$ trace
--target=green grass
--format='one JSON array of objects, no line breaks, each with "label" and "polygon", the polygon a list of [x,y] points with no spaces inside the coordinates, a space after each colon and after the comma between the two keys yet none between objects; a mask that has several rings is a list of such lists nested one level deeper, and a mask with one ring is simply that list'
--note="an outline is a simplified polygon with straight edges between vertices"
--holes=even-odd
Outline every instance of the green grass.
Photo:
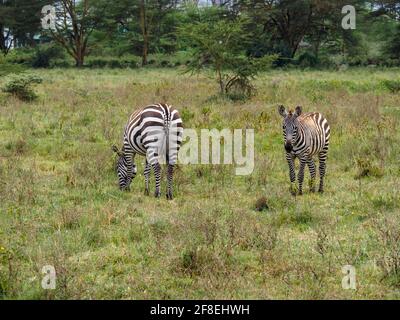
[{"label": "green grass", "polygon": [[[206,76],[190,77],[172,69],[94,70],[53,70],[36,72],[45,80],[36,89],[40,99],[28,103],[0,93],[0,297],[15,299],[111,298],[148,299],[211,298],[275,299],[279,298],[320,299],[400,298],[400,274],[400,96],[383,85],[398,78],[398,70],[354,69],[339,73],[322,72],[276,71],[262,75],[256,82],[257,94],[246,102],[234,102],[218,97],[216,84]],[[175,177],[175,199],[171,201],[144,196],[144,177],[139,173],[127,194],[118,190],[111,144],[120,144],[124,125],[133,109],[163,100],[180,109],[186,128],[255,128],[255,170],[251,176],[234,176],[234,166],[179,165]],[[281,119],[277,111],[278,103],[293,107],[302,104],[304,111],[321,111],[330,122],[332,134],[324,195],[310,194],[306,187],[304,196],[293,198],[289,192],[288,171],[282,143]],[[51,292],[41,289],[42,265],[54,265],[57,272],[57,288]],[[342,290],[342,266],[352,264],[357,272],[357,290]],[[144,159],[138,158],[138,170],[142,173]],[[268,205],[257,211],[258,202]]]}]

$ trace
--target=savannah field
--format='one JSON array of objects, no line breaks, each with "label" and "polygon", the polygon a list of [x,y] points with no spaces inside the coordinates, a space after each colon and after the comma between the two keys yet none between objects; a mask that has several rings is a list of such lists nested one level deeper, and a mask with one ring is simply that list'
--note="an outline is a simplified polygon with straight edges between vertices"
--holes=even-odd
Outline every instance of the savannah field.
[{"label": "savannah field", "polygon": [[[35,87],[39,97],[35,102],[24,102],[0,92],[0,298],[7,299],[372,299],[400,299],[400,105],[398,69],[385,70],[369,68],[340,71],[290,71],[274,70],[256,79],[257,94],[247,101],[233,101],[217,96],[218,86],[206,74],[191,76],[175,69],[145,69],[133,70],[90,70],[56,69],[35,71],[44,81]],[[128,193],[119,191],[114,169],[115,157],[110,148],[114,144],[120,145],[124,126],[134,108],[161,101],[171,104],[179,109],[186,128],[253,128],[255,132],[255,169],[250,176],[235,176],[233,165],[179,165],[175,173],[173,202],[144,195],[143,158],[137,157],[138,173]],[[324,195],[309,193],[306,173],[303,196],[290,196],[288,169],[284,154],[281,118],[276,110],[279,103],[291,107],[302,105],[304,111],[320,111],[330,122],[332,132]],[[57,273],[56,290],[45,290],[41,288],[42,268],[53,264]],[[342,285],[342,268],[350,264],[356,269],[356,290],[343,290]]]}]

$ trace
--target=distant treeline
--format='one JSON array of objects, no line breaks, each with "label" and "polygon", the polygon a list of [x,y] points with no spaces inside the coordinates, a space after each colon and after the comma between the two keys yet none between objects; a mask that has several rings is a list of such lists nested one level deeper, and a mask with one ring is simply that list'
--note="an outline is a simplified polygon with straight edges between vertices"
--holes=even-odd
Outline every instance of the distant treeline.
[{"label": "distant treeline", "polygon": [[[0,4],[0,50],[6,58],[0,61],[26,65],[34,67],[58,67],[77,66],[121,68],[134,68],[146,65],[169,67],[189,64],[201,40],[192,41],[188,30],[204,30],[218,33],[222,41],[239,32],[241,53],[252,58],[275,55],[274,66],[327,67],[344,65],[357,66],[370,65],[393,66],[400,65],[400,6],[398,1],[330,0],[213,0],[209,1],[187,0],[63,0],[59,1],[39,0],[2,0]],[[342,20],[346,17],[341,8],[350,4],[356,9],[356,29],[346,29],[342,28]],[[217,30],[211,26],[222,22],[234,27]],[[42,13],[44,5],[52,5],[55,9],[55,16],[50,10]],[[219,38],[211,34],[203,34],[204,37]],[[208,57],[204,55],[202,65],[206,65]],[[199,25],[211,28],[196,29]],[[221,45],[221,54],[227,48]],[[44,22],[40,19],[45,16]]]}]

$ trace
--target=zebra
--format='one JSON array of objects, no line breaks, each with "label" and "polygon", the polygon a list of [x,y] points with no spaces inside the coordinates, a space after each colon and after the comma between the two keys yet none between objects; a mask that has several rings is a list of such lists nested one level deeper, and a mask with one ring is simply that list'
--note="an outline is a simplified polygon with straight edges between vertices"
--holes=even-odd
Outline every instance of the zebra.
[{"label": "zebra", "polygon": [[137,169],[134,161],[136,153],[146,157],[146,161],[144,170],[145,184],[145,195],[149,195],[149,183],[151,168],[153,168],[156,182],[155,191],[155,197],[160,197],[161,170],[160,161],[160,155],[166,156],[161,161],[165,160],[168,166],[167,171],[167,200],[173,200],[172,184],[174,165],[176,164],[183,134],[183,124],[178,111],[170,105],[160,103],[147,106],[134,112],[130,117],[125,127],[124,132],[122,149],[120,150],[114,145],[111,149],[118,154],[117,166],[116,164],[120,190],[130,190],[130,183],[136,175]]},{"label": "zebra", "polygon": [[316,112],[306,113],[302,113],[302,106],[297,106],[294,111],[286,111],[285,107],[281,105],[278,110],[283,119],[283,125],[284,147],[286,151],[286,158],[289,165],[291,188],[291,193],[296,196],[295,174],[294,161],[297,156],[300,161],[300,167],[298,175],[299,186],[298,191],[300,195],[303,193],[302,187],[304,179],[304,173],[305,165],[308,165],[311,177],[310,182],[310,191],[315,193],[315,187],[316,167],[312,156],[318,155],[319,163],[319,172],[320,182],[318,192],[324,193],[324,179],[326,168],[326,160],[329,147],[330,131],[330,127],[327,121],[321,114]]}]

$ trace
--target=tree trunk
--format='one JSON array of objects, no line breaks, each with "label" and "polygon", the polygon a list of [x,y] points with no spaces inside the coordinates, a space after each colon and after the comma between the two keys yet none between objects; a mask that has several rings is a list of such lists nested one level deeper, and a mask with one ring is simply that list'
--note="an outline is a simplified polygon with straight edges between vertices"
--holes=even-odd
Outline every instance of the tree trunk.
[{"label": "tree trunk", "polygon": [[149,43],[149,39],[146,14],[145,0],[141,0],[140,3],[140,24],[142,32],[143,39],[142,58],[142,66],[146,65],[147,63],[147,59]]},{"label": "tree trunk", "polygon": [[146,65],[147,63],[148,47],[148,35],[145,35],[144,38],[143,48],[142,55],[142,65]]},{"label": "tree trunk", "polygon": [[76,67],[80,68],[83,67],[84,62],[84,58],[83,55],[80,55],[75,58],[76,64],[75,63]]},{"label": "tree trunk", "polygon": [[5,55],[8,53],[6,53],[7,49],[6,51],[6,46],[4,34],[4,26],[2,25],[0,25],[0,48],[1,52]]},{"label": "tree trunk", "polygon": [[217,72],[218,80],[220,87],[220,92],[223,96],[225,92],[224,83],[221,72],[221,69],[218,65],[217,67]]},{"label": "tree trunk", "polygon": [[77,46],[75,59],[76,63],[76,67],[80,68],[83,67],[85,55],[84,48],[83,48],[81,43],[77,44]]},{"label": "tree trunk", "polygon": [[318,33],[317,39],[315,41],[313,45],[313,50],[314,54],[317,59],[319,58],[319,53],[322,40],[321,39],[320,33]]},{"label": "tree trunk", "polygon": [[4,35],[5,31],[5,26],[0,24],[0,50],[3,54],[5,57],[9,52],[11,47],[11,43],[9,42],[13,41],[11,37],[10,36],[10,31],[7,32],[7,36]]}]

